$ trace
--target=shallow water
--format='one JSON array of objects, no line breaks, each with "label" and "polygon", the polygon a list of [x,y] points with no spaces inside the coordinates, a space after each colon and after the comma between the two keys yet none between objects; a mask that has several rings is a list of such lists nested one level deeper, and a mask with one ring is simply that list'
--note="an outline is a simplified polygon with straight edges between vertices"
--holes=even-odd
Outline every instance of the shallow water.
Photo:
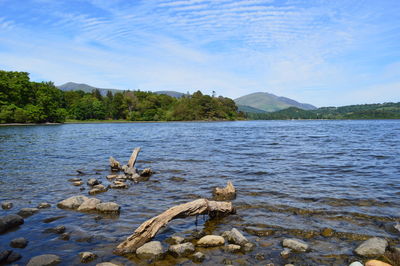
[{"label": "shallow water", "polygon": [[[24,207],[34,207],[41,202],[49,202],[54,206],[28,218],[19,229],[0,236],[1,249],[7,248],[9,240],[24,235],[30,242],[26,248],[18,251],[24,256],[18,263],[24,265],[32,256],[48,253],[61,255],[64,265],[79,264],[78,252],[90,250],[100,256],[93,264],[112,260],[126,264],[146,264],[134,257],[129,259],[112,255],[112,249],[144,221],[174,205],[202,197],[211,198],[212,188],[224,185],[231,180],[239,192],[234,202],[238,214],[214,221],[207,221],[201,217],[196,227],[194,218],[175,220],[155,238],[162,241],[174,234],[189,237],[195,230],[217,234],[236,226],[256,245],[255,251],[245,254],[229,254],[217,248],[203,250],[208,257],[204,264],[221,264],[264,265],[270,261],[278,265],[294,262],[298,265],[343,265],[357,258],[351,252],[362,240],[372,236],[386,237],[393,244],[399,244],[399,235],[388,228],[400,218],[400,121],[272,121],[193,123],[76,124],[44,126],[28,126],[0,127],[0,200],[11,200],[15,206],[10,210],[1,210],[2,215],[15,212]],[[99,178],[107,185],[108,157],[112,156],[126,163],[133,148],[142,147],[137,164],[138,168],[150,167],[157,172],[149,181],[136,184],[125,190],[112,190],[95,196],[104,201],[114,201],[122,206],[119,217],[106,217],[95,219],[98,215],[57,209],[55,205],[59,201],[73,195],[86,194],[70,184],[67,180],[78,175],[76,169],[82,170],[86,175],[79,176],[85,181],[92,177]],[[282,249],[281,242],[284,237],[298,237],[311,244],[312,251],[304,254],[294,254],[288,259],[282,259],[279,254]],[[64,224],[71,235],[70,241],[59,240],[57,234],[44,234],[42,230]],[[161,264],[191,264],[188,260],[168,257]],[[336,232],[331,238],[321,237],[320,230],[326,227],[331,228]],[[66,216],[49,223],[43,223],[44,219],[56,216]]]}]

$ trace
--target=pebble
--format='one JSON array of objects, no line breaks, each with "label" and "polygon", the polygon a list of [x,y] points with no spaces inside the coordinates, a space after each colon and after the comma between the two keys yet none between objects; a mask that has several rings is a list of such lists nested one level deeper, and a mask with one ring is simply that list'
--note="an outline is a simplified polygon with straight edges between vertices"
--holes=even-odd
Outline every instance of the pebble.
[{"label": "pebble", "polygon": [[18,238],[16,238],[12,240],[11,239],[10,245],[11,247],[16,248],[25,248],[27,246],[28,242],[29,241],[22,237]]},{"label": "pebble", "polygon": [[2,209],[7,210],[12,208],[13,207],[13,203],[11,202],[2,202],[1,207],[2,205]]},{"label": "pebble", "polygon": [[56,255],[50,254],[45,254],[43,255],[37,256],[30,259],[27,265],[28,266],[51,266],[59,264],[61,261],[60,257]]},{"label": "pebble", "polygon": [[91,252],[81,252],[80,254],[79,252],[80,260],[82,263],[86,263],[94,260],[97,258],[97,255]]},{"label": "pebble", "polygon": [[224,245],[225,244],[225,240],[222,236],[214,235],[207,235],[203,237],[197,242],[198,247],[199,246],[208,247],[212,247]]}]

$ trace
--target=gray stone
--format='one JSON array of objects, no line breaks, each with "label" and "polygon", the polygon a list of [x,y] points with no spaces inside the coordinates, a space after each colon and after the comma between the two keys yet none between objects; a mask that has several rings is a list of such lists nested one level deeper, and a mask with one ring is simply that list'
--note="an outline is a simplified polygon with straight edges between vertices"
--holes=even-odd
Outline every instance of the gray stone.
[{"label": "gray stone", "polygon": [[96,205],[96,210],[100,212],[115,213],[119,213],[120,211],[120,206],[117,204],[113,202],[106,202],[104,203],[100,203]]},{"label": "gray stone", "polygon": [[60,257],[56,255],[50,254],[45,254],[43,255],[37,256],[30,259],[27,265],[28,266],[51,266],[59,264],[61,261]]},{"label": "gray stone", "polygon": [[207,235],[203,237],[197,242],[198,247],[199,246],[208,247],[220,246],[225,244],[225,240],[222,236],[214,235]]},{"label": "gray stone", "polygon": [[361,256],[370,257],[382,255],[384,254],[386,249],[388,245],[388,243],[385,239],[381,238],[374,237],[365,241],[361,244],[355,249],[355,253]]},{"label": "gray stone", "polygon": [[2,202],[1,207],[2,205],[2,209],[7,210],[12,208],[13,207],[13,203],[11,202]]},{"label": "gray stone", "polygon": [[27,246],[28,242],[28,240],[22,237],[18,238],[13,239],[10,243],[10,246],[14,248],[25,248]]},{"label": "gray stone", "polygon": [[199,262],[197,263],[203,262],[205,258],[205,254],[204,254],[201,252],[197,252],[193,254],[192,257],[191,256],[193,262]]},{"label": "gray stone", "polygon": [[291,252],[291,249],[287,248],[284,248],[283,252],[282,250],[280,254],[283,258],[288,258]]},{"label": "gray stone", "polygon": [[94,260],[97,258],[97,255],[91,252],[81,252],[80,254],[79,252],[80,260],[82,263],[86,263]]},{"label": "gray stone", "polygon": [[1,217],[0,218],[0,233],[2,233],[10,229],[18,226],[23,224],[24,222],[23,218],[21,216],[13,214],[5,216]]},{"label": "gray stone", "polygon": [[255,245],[249,242],[247,243],[243,246],[243,251],[246,252],[251,252],[254,248]]},{"label": "gray stone", "polygon": [[236,244],[242,246],[249,242],[243,235],[242,233],[235,228],[234,228],[230,231],[226,231],[221,235],[230,243]]},{"label": "gray stone", "polygon": [[50,207],[52,206],[48,203],[45,202],[41,203],[36,207],[39,209],[51,208]]},{"label": "gray stone", "polygon": [[57,204],[57,207],[62,208],[72,209],[76,209],[80,207],[80,206],[85,200],[89,199],[88,197],[81,195],[77,196],[73,196],[62,201]]},{"label": "gray stone", "polygon": [[77,210],[80,211],[92,211],[96,210],[97,203],[98,205],[102,201],[96,198],[89,198],[83,202],[79,207]]},{"label": "gray stone", "polygon": [[363,266],[363,264],[361,262],[357,261],[353,262],[348,266]]},{"label": "gray stone", "polygon": [[57,226],[53,228],[48,228],[43,231],[44,233],[48,233],[63,234],[66,230],[65,226],[59,225],[61,226]]},{"label": "gray stone", "polygon": [[24,218],[26,218],[33,215],[34,214],[40,211],[39,210],[38,208],[22,208],[17,214]]},{"label": "gray stone", "polygon": [[162,258],[164,254],[164,250],[162,245],[161,242],[157,241],[151,241],[138,248],[136,251],[137,256],[140,258],[145,258],[158,259]]},{"label": "gray stone", "polygon": [[193,253],[194,251],[195,253],[195,248],[193,244],[189,242],[185,243],[172,245],[169,247],[169,251],[173,256],[178,257],[183,257]]},{"label": "gray stone", "polygon": [[225,249],[226,251],[234,253],[235,252],[239,252],[241,250],[241,246],[239,245],[234,244],[230,244],[226,246]]},{"label": "gray stone", "polygon": [[284,239],[283,242],[283,246],[291,249],[298,252],[304,252],[308,250],[309,248],[308,244],[301,240],[297,239]]},{"label": "gray stone", "polygon": [[94,178],[90,178],[87,182],[87,185],[92,186],[93,186],[97,185],[101,183],[100,181]]}]

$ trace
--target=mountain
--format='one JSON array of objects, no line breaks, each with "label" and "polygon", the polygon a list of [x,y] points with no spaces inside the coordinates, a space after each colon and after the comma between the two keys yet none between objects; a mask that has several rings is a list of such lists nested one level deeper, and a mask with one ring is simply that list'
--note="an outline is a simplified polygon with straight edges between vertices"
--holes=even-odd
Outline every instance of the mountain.
[{"label": "mountain", "polygon": [[176,98],[180,98],[184,96],[185,94],[180,92],[172,91],[157,91],[153,93],[159,94],[163,94]]},{"label": "mountain", "polygon": [[97,89],[100,91],[101,95],[105,96],[109,90],[110,91],[113,93],[115,93],[121,91],[121,90],[116,89],[102,88],[98,88],[85,84],[82,83],[82,84],[71,82],[69,82],[64,84],[56,87],[64,91],[72,91],[81,90],[85,92],[89,92],[89,93],[96,89]]},{"label": "mountain", "polygon": [[276,96],[276,95],[264,92],[257,92],[235,99],[236,104],[239,106],[247,106],[251,107],[268,112],[272,112],[282,110],[291,107],[295,107],[306,110],[313,110],[317,108],[310,104],[300,103],[292,99],[284,97]]},{"label": "mountain", "polygon": [[266,111],[262,110],[252,107],[244,105],[238,105],[238,111],[240,111],[244,113],[253,113],[260,114],[267,113]]}]

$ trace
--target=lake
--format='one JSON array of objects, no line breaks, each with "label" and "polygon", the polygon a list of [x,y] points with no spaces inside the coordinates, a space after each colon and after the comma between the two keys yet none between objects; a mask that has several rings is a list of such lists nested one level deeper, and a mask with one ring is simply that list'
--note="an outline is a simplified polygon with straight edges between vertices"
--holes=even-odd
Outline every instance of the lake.
[{"label": "lake", "polygon": [[[207,221],[207,217],[199,217],[197,226],[194,217],[174,220],[154,238],[163,241],[173,235],[188,237],[199,232],[219,234],[234,227],[240,230],[256,247],[252,252],[244,254],[230,254],[218,248],[201,250],[208,256],[204,264],[264,265],[271,262],[277,265],[293,262],[297,265],[344,265],[359,259],[352,252],[363,240],[376,236],[387,238],[391,244],[399,244],[399,234],[392,227],[400,218],[400,120],[383,120],[378,121],[259,121],[148,123],[73,124],[40,126],[0,126],[0,201],[13,201],[14,207],[10,210],[0,210],[2,215],[16,213],[20,208],[35,207],[42,202],[49,202],[53,206],[25,219],[25,223],[17,230],[0,235],[1,249],[9,248],[8,244],[12,238],[23,236],[30,241],[25,249],[17,250],[23,257],[17,262],[24,264],[33,256],[48,253],[57,254],[63,259],[62,265],[79,264],[79,251],[92,251],[100,257],[89,266],[104,261],[122,262],[126,265],[146,263],[135,258],[129,259],[113,255],[112,250],[144,221],[175,205],[201,198],[212,198],[212,188],[225,186],[227,181],[232,181],[237,190],[237,198],[232,201],[238,212],[222,219]],[[95,196],[104,201],[113,201],[121,205],[120,216],[110,217],[58,209],[56,203],[73,195],[87,195],[87,189],[81,192],[79,187],[72,186],[68,179],[78,176],[84,180],[97,178],[108,184],[106,177],[109,173],[108,158],[112,156],[121,162],[126,164],[134,147],[142,147],[136,166],[140,169],[150,167],[156,172],[149,181],[132,184],[129,189],[108,191]],[[287,260],[280,257],[282,238],[295,237],[308,242],[312,249],[309,253],[292,254]],[[72,237],[68,241],[59,239],[59,235],[43,233],[46,228],[51,228],[63,224]],[[160,264],[174,264],[191,265],[191,260],[168,257]],[[319,233],[325,228],[333,229],[334,234],[328,238]],[[48,217],[63,216],[49,224],[42,221]],[[85,175],[77,174],[79,168]]]}]

